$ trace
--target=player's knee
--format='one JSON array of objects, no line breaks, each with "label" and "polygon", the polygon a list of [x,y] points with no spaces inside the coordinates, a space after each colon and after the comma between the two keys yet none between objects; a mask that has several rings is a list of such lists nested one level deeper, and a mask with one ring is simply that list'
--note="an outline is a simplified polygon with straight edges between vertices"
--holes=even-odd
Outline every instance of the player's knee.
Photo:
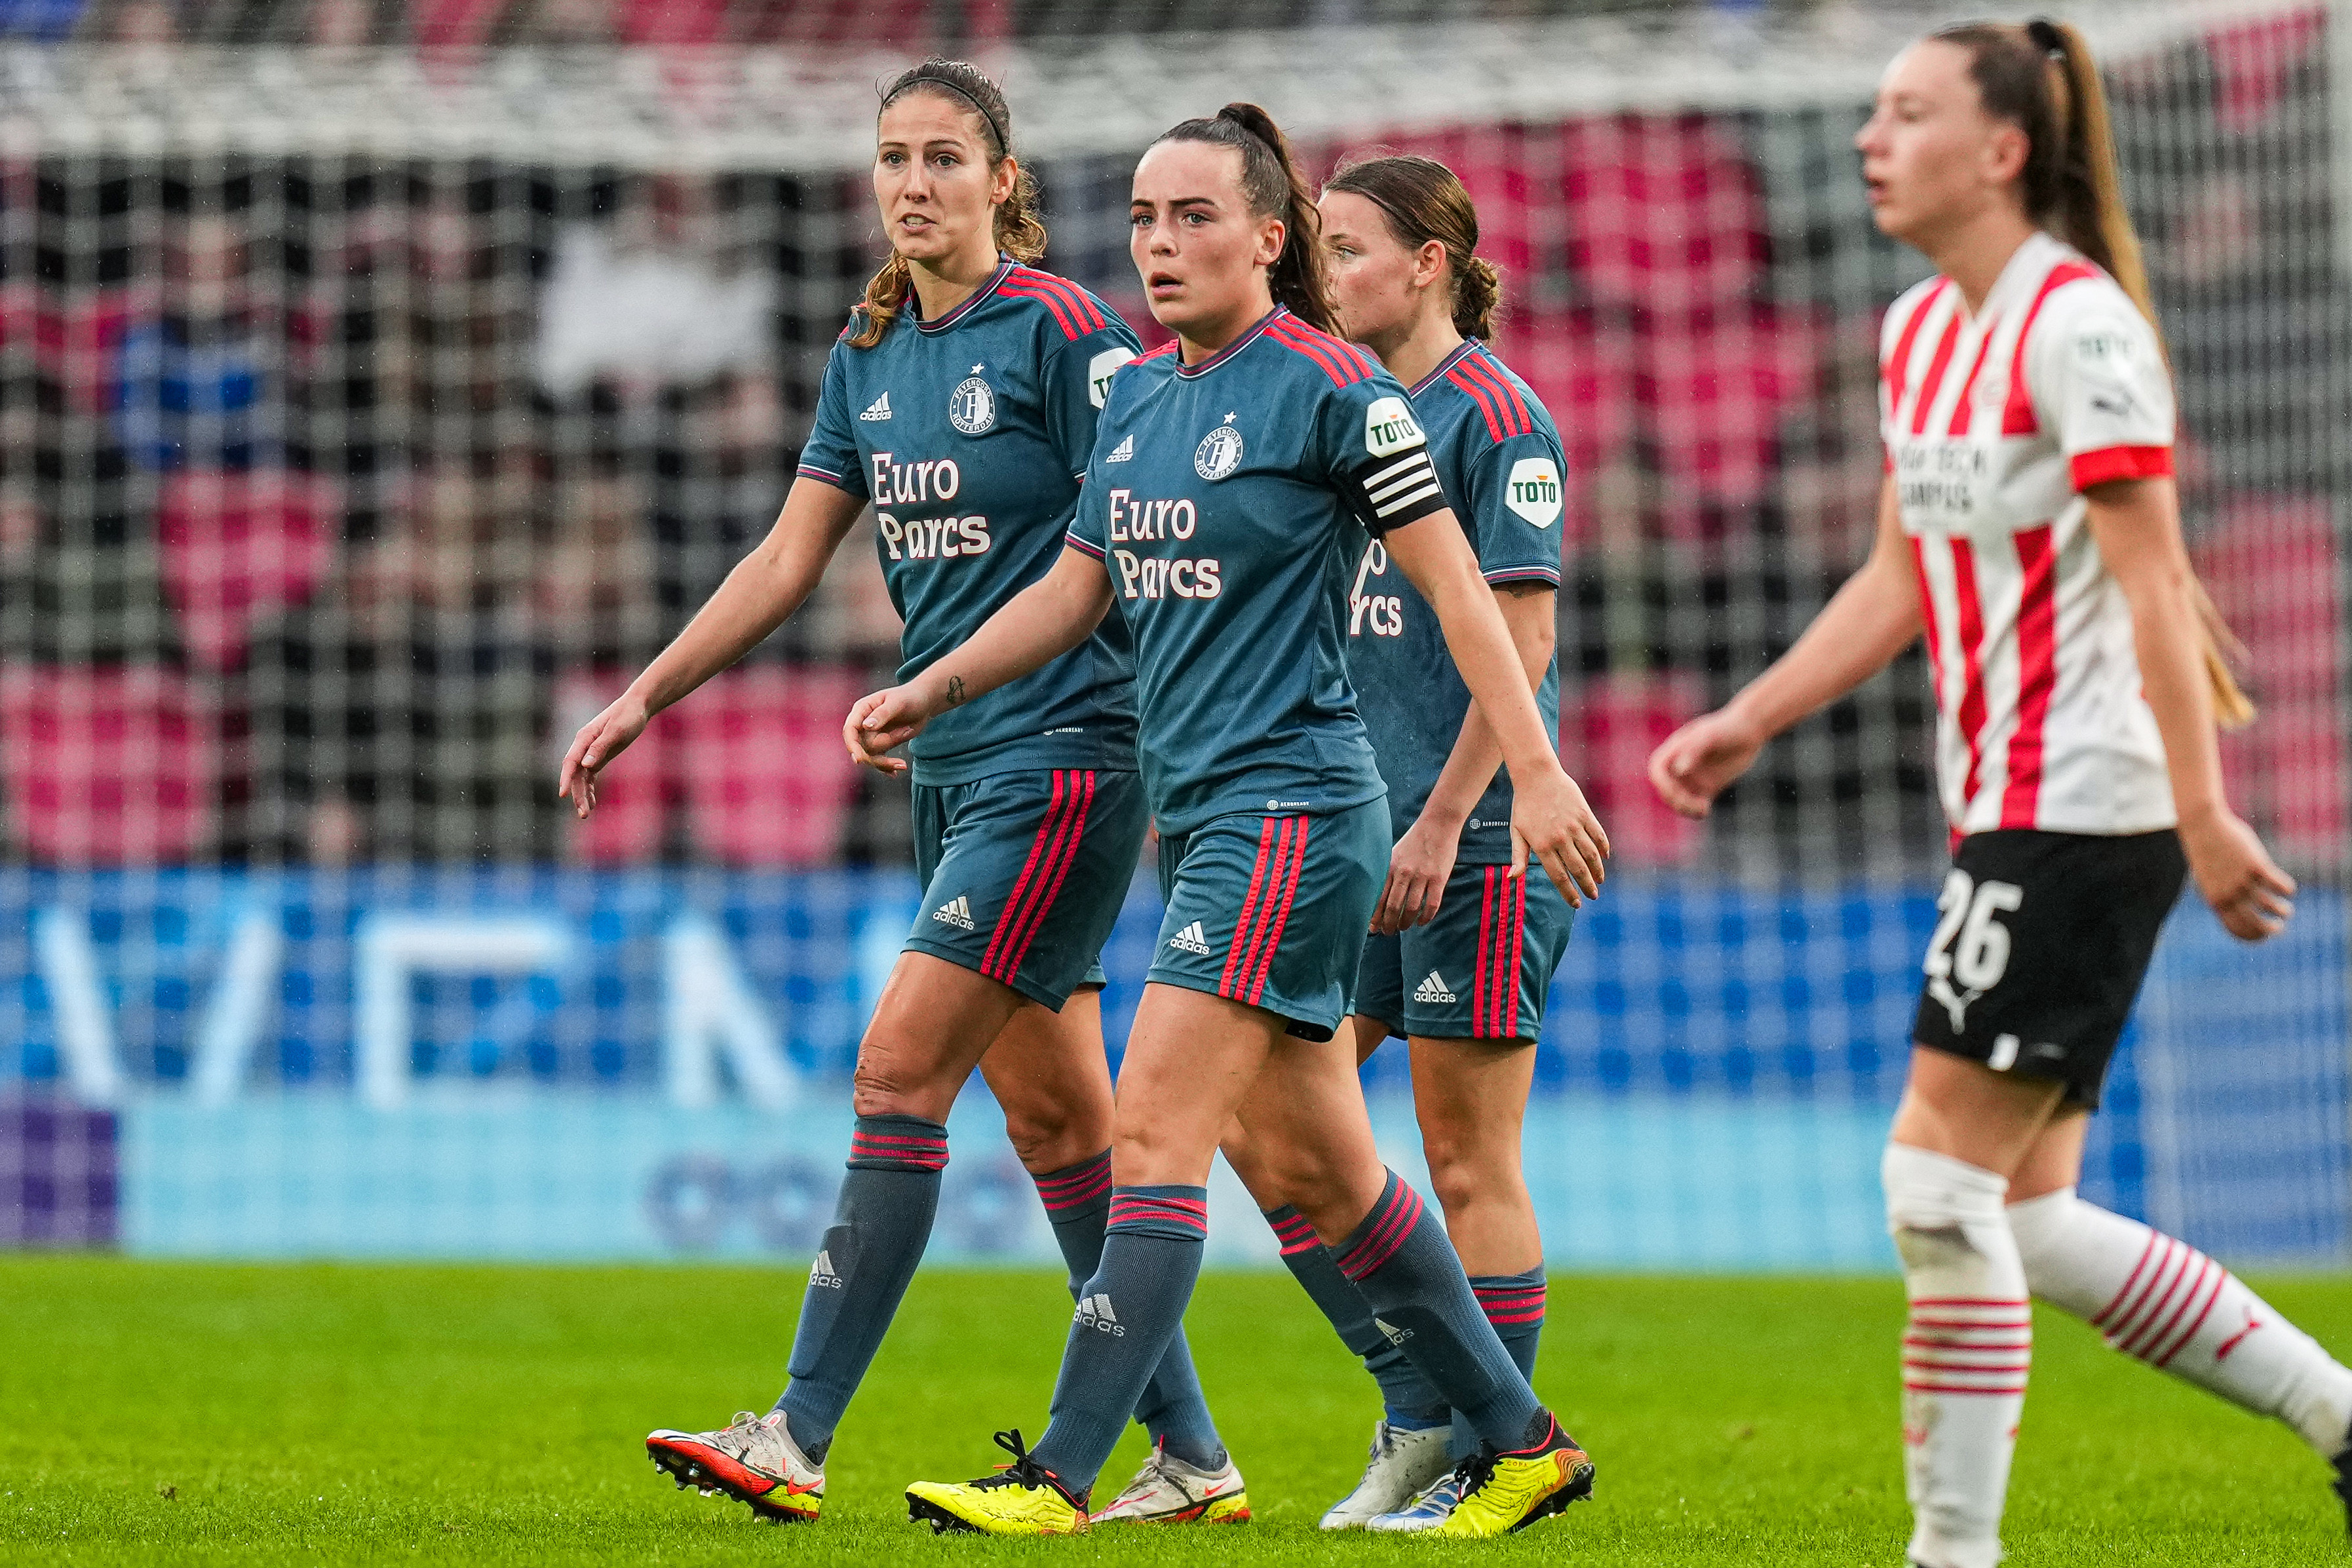
[{"label": "player's knee", "polygon": [[857,1116],[908,1114],[942,1120],[944,1110],[930,1075],[892,1053],[862,1051],[853,1074],[853,1110]]},{"label": "player's knee", "polygon": [[1003,1105],[1007,1137],[1023,1166],[1035,1173],[1058,1170],[1098,1155],[1111,1142],[1107,1118],[1087,1114],[1084,1107],[1042,1098],[1023,1103]]},{"label": "player's knee", "polygon": [[1999,1174],[1931,1151],[1890,1142],[1882,1158],[1882,1174],[1889,1230],[1907,1271],[1966,1263],[1981,1252],[1985,1227],[2006,1228],[2004,1202],[2008,1181]]},{"label": "player's knee", "polygon": [[1470,1208],[1513,1200],[1521,1186],[1515,1148],[1498,1146],[1495,1139],[1480,1137],[1475,1128],[1438,1127],[1423,1124],[1423,1148],[1431,1186],[1445,1212],[1457,1215]]}]

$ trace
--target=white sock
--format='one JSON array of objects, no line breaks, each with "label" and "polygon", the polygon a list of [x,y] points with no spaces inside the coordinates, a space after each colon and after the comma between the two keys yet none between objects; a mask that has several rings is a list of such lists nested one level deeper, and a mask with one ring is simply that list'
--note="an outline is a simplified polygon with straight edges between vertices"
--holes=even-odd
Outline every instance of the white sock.
[{"label": "white sock", "polygon": [[2008,1181],[1999,1174],[1921,1149],[1890,1143],[1882,1164],[1890,1227],[1904,1269],[1910,1313],[1902,1353],[1906,1490],[1916,1519],[1908,1557],[1922,1568],[1993,1568],[2000,1560],[1999,1529],[2030,1363],[2031,1322],[2024,1273],[2003,1207]]},{"label": "white sock", "polygon": [[2069,1187],[2011,1206],[2008,1212],[2032,1293],[2098,1327],[2109,1344],[2255,1413],[2282,1419],[2327,1458],[2344,1449],[2352,1422],[2352,1374],[2216,1262],[2180,1240],[2084,1201]]}]

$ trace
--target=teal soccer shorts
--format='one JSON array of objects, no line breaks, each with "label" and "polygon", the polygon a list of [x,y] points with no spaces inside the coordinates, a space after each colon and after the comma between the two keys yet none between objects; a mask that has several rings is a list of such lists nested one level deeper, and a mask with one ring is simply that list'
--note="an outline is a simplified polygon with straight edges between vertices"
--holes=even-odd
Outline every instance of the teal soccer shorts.
[{"label": "teal soccer shorts", "polygon": [[1567,946],[1575,913],[1538,864],[1531,861],[1525,876],[1514,879],[1506,866],[1457,864],[1448,881],[1437,914],[1430,923],[1395,934],[1370,936],[1364,948],[1357,988],[1356,1010],[1411,1037],[1533,1044],[1539,1034],[1549,988]]},{"label": "teal soccer shorts", "polygon": [[1268,816],[1239,814],[1215,818],[1191,833],[1161,839],[1158,877],[1167,909],[1149,980],[1232,998],[1280,1015],[1292,1034],[1312,1040],[1329,1040],[1350,1009],[1360,956],[1391,845],[1385,799],[1328,815]]},{"label": "teal soccer shorts", "polygon": [[1104,983],[1097,957],[1128,894],[1150,819],[1139,776],[1130,771],[1040,769],[1005,773],[949,786],[917,786],[913,792],[917,866],[925,892],[906,946],[983,974],[1057,1011],[1075,989]]}]

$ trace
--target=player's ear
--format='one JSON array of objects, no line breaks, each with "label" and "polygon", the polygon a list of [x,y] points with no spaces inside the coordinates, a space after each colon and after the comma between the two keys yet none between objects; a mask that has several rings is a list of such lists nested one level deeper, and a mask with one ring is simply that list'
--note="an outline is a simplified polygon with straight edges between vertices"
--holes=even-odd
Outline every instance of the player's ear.
[{"label": "player's ear", "polygon": [[2023,128],[2003,120],[1995,123],[1985,147],[1983,157],[1985,172],[1990,182],[1997,185],[2006,185],[2021,178],[2032,153],[2032,140]]},{"label": "player's ear", "polygon": [[1428,287],[1443,281],[1448,267],[1448,257],[1444,243],[1433,238],[1423,242],[1416,251],[1412,280],[1416,287]]},{"label": "player's ear", "polygon": [[1260,221],[1255,252],[1253,258],[1255,265],[1270,268],[1277,263],[1283,255],[1286,239],[1286,225],[1280,217],[1269,217]]},{"label": "player's ear", "polygon": [[1020,171],[1016,161],[1009,154],[998,162],[992,177],[989,198],[992,205],[1001,205],[1012,198],[1018,183]]}]

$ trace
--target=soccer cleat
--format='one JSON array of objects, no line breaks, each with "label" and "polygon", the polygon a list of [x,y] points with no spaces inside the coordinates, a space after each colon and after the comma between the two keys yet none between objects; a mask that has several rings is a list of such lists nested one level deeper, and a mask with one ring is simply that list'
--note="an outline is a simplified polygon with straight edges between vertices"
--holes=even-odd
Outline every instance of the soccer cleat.
[{"label": "soccer cleat", "polygon": [[1076,1534],[1090,1529],[1084,1494],[1073,1494],[1054,1473],[1038,1464],[1026,1450],[1018,1429],[995,1434],[995,1442],[1013,1456],[1013,1461],[992,1476],[967,1482],[916,1482],[906,1490],[909,1521],[930,1523],[935,1534],[952,1531],[1013,1536]]},{"label": "soccer cleat", "polygon": [[1210,1524],[1246,1522],[1252,1518],[1243,1479],[1230,1458],[1219,1470],[1203,1470],[1167,1453],[1162,1439],[1129,1485],[1107,1507],[1089,1515],[1095,1525],[1130,1522],[1173,1524],[1194,1523]]},{"label": "soccer cleat", "polygon": [[1424,1429],[1402,1429],[1384,1419],[1377,1423],[1366,1469],[1355,1490],[1329,1508],[1322,1517],[1319,1528],[1331,1531],[1364,1528],[1375,1518],[1395,1511],[1449,1470],[1447,1427],[1444,1424]]},{"label": "soccer cleat", "polygon": [[681,1490],[690,1485],[707,1496],[718,1491],[750,1505],[757,1518],[772,1523],[814,1522],[819,1516],[824,1495],[824,1468],[810,1461],[790,1435],[782,1412],[762,1416],[740,1411],[728,1428],[698,1434],[662,1428],[648,1435],[645,1444],[656,1467],[674,1479]]},{"label": "soccer cleat", "polygon": [[1400,1510],[1381,1515],[1369,1521],[1366,1528],[1376,1532],[1419,1532],[1431,1530],[1445,1521],[1459,1503],[1467,1469],[1459,1466],[1432,1482]]},{"label": "soccer cleat", "polygon": [[1591,1495],[1595,1467],[1549,1415],[1545,1439],[1527,1448],[1499,1453],[1487,1442],[1461,1465],[1462,1496],[1444,1520],[1423,1532],[1429,1539],[1489,1538],[1519,1531]]}]

